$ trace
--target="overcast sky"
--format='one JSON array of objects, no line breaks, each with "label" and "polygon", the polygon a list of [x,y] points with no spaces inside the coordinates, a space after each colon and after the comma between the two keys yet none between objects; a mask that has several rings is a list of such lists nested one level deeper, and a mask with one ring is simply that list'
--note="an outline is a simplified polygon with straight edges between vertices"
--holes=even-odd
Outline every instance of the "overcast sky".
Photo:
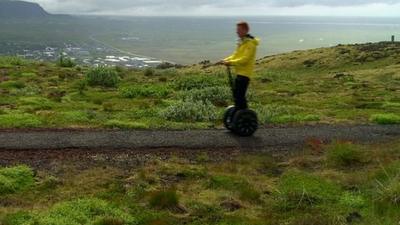
[{"label": "overcast sky", "polygon": [[237,16],[258,15],[305,15],[316,16],[320,15],[331,16],[400,16],[400,0],[29,0],[39,3],[48,11],[54,13],[83,14],[131,15],[136,16],[152,16],[157,15],[164,16],[169,15],[178,16],[197,15],[195,16],[212,15],[218,15],[222,16],[233,15]]}]

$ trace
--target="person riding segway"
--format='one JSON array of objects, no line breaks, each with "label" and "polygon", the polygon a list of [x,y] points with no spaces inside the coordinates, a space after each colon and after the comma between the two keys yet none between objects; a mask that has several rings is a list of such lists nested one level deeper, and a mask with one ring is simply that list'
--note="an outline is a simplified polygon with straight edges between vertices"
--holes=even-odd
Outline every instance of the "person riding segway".
[{"label": "person riding segway", "polygon": [[[257,46],[259,45],[259,39],[256,38],[249,34],[250,28],[247,22],[239,22],[237,25],[237,33],[239,40],[236,50],[232,55],[222,60],[220,63],[226,65],[235,104],[234,106],[230,106],[226,111],[224,117],[224,124],[226,128],[241,136],[250,136],[254,134],[258,128],[258,123],[257,114],[248,108],[248,103],[246,97],[246,95],[251,78],[254,74],[254,70],[256,59]],[[231,70],[232,66],[237,74],[235,79],[232,77]]]}]

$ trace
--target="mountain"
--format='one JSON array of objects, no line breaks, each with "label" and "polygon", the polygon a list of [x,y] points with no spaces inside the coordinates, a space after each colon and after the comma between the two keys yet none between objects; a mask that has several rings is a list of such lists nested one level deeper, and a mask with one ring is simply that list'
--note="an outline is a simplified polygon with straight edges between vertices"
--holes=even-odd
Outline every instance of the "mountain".
[{"label": "mountain", "polygon": [[5,19],[42,19],[50,16],[50,14],[45,11],[39,4],[30,2],[20,1],[0,0],[0,18]]}]

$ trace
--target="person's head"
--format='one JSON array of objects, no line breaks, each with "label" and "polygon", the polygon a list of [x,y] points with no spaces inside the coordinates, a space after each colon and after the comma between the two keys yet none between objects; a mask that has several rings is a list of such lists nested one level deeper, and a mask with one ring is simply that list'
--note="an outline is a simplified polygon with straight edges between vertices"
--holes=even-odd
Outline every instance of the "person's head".
[{"label": "person's head", "polygon": [[239,38],[243,38],[247,36],[245,35],[248,35],[250,30],[250,27],[248,23],[244,21],[241,21],[237,23],[237,34]]}]

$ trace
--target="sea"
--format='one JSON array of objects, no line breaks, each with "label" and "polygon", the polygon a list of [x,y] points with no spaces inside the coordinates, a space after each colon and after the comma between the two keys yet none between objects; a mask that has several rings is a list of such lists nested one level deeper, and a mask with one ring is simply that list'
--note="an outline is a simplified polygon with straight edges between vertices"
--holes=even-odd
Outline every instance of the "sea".
[{"label": "sea", "polygon": [[[261,39],[258,54],[259,58],[266,56],[298,50],[335,46],[339,44],[348,44],[387,41],[394,35],[396,40],[400,40],[400,18],[350,17],[327,17],[263,16],[253,17],[249,16],[221,17],[163,17],[107,16],[72,16],[48,21],[30,22],[0,21],[1,34],[0,39],[0,54],[18,54],[22,51],[28,51],[33,46],[40,46],[33,48],[40,56],[48,54],[47,48],[62,49],[78,49],[77,53],[73,53],[74,57],[84,57],[82,61],[106,61],[108,56],[141,59],[145,59],[149,62],[167,61],[182,64],[193,64],[204,60],[217,61],[232,53],[236,47],[237,39],[235,25],[238,21],[245,20],[251,25],[251,34]],[[40,47],[44,51],[39,51]]]}]

